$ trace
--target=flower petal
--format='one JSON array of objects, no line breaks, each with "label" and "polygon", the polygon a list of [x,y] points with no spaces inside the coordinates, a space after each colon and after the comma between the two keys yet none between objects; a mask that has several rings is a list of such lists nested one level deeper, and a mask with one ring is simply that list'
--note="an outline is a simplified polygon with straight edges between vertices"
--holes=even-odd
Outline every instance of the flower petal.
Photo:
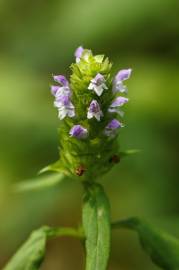
[{"label": "flower petal", "polygon": [[53,77],[54,81],[58,82],[60,85],[64,86],[68,86],[69,85],[68,81],[65,76],[61,75],[54,75]]},{"label": "flower petal", "polygon": [[74,55],[75,55],[76,58],[81,58],[82,54],[84,50],[85,49],[81,46],[79,46],[76,50]]},{"label": "flower petal", "polygon": [[55,85],[52,85],[51,87],[51,91],[52,95],[54,95],[55,96],[60,87]]},{"label": "flower petal", "polygon": [[112,103],[110,107],[118,107],[122,106],[126,103],[128,102],[128,98],[123,97],[121,96],[120,96],[116,98]]},{"label": "flower petal", "polygon": [[129,78],[131,75],[132,69],[122,69],[124,70],[120,70],[117,74],[115,78],[117,81],[121,81],[129,79]]}]

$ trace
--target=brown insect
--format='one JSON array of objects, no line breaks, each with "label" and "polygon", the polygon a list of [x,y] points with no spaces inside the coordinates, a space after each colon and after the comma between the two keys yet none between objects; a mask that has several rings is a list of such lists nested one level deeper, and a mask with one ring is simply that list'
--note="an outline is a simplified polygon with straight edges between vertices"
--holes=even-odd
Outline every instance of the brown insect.
[{"label": "brown insect", "polygon": [[120,162],[120,157],[119,156],[115,154],[115,155],[112,156],[109,161],[113,163],[115,163],[115,164]]},{"label": "brown insect", "polygon": [[82,176],[86,170],[86,168],[82,165],[81,165],[75,170],[77,171],[75,171],[77,176]]}]

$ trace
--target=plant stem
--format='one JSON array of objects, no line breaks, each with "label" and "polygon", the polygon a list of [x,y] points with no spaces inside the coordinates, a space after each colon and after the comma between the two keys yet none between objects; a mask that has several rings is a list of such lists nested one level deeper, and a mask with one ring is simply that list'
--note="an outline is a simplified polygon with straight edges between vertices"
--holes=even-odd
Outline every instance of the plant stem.
[{"label": "plant stem", "polygon": [[84,240],[85,237],[82,227],[80,227],[77,229],[69,227],[64,227],[66,228],[54,228],[53,230],[49,231],[48,236],[48,238],[52,238],[64,236],[68,236],[72,237],[79,238],[82,240]]}]

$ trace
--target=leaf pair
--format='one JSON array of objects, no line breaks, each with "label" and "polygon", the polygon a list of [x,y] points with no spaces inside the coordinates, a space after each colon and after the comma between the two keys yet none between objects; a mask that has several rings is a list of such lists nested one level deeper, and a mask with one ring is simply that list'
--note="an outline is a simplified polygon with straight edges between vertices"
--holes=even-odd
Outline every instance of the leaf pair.
[{"label": "leaf pair", "polygon": [[[61,167],[60,160],[50,165],[49,165],[41,170],[40,170],[39,174],[42,174],[48,172],[53,172],[53,174],[48,175],[44,175],[38,178],[30,180],[23,181],[14,185],[13,190],[15,192],[33,191],[48,188],[57,184],[64,180],[66,176],[65,175]],[[141,151],[136,149],[133,149],[121,152],[120,153],[120,158],[126,157],[126,156],[140,152]]]},{"label": "leaf pair", "polygon": [[[98,184],[92,183],[91,184],[85,183],[85,192],[83,210],[83,224],[84,232],[81,230],[76,230],[72,228],[57,228],[43,227],[33,232],[27,241],[19,250],[4,269],[5,270],[38,270],[45,256],[46,241],[50,238],[65,235],[78,237],[83,239],[86,238],[86,270],[106,270],[107,267],[110,249],[110,236],[111,232],[110,217],[110,209],[108,200],[102,187]],[[141,244],[144,249],[150,256],[154,263],[163,269],[168,270],[179,270],[179,240],[176,238],[168,234],[157,229],[141,219],[135,217],[124,220],[118,221],[112,224],[112,228],[126,228],[131,229],[137,232],[139,236]],[[32,186],[29,182],[19,185],[18,191],[47,187],[56,183],[63,179],[63,177],[59,175],[54,175],[50,180],[47,178],[43,178],[38,182],[32,181]]]}]

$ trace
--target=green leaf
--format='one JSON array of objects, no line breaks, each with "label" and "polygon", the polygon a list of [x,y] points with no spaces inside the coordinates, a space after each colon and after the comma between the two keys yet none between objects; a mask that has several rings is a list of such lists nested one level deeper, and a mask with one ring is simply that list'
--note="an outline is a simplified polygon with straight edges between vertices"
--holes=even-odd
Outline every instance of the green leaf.
[{"label": "green leaf", "polygon": [[141,152],[141,150],[139,149],[129,149],[131,150],[121,151],[119,155],[120,155],[120,159],[121,158],[131,155]]},{"label": "green leaf", "polygon": [[27,241],[19,250],[10,261],[4,269],[5,270],[38,270],[44,258],[45,254],[45,249],[47,237],[48,227],[43,227],[33,232]]},{"label": "green leaf", "polygon": [[48,171],[53,172],[59,172],[57,173],[61,172],[62,173],[61,163],[59,159],[57,162],[56,160],[56,162],[49,165],[40,170],[38,174],[42,174],[46,172],[50,172]]},{"label": "green leaf", "polygon": [[107,265],[109,256],[110,246],[111,227],[110,224],[110,209],[108,200],[106,196],[102,187],[98,184],[93,184],[86,186],[85,190],[86,192],[84,197],[83,214],[83,226],[85,234],[86,240],[86,270],[106,270]]},{"label": "green leaf", "polygon": [[84,237],[84,234],[81,228],[77,229],[71,228],[52,228],[45,226],[35,231],[30,235],[30,236],[28,240],[27,240],[13,257],[3,270],[38,270],[41,265],[43,261],[45,254],[46,247],[46,243],[49,238],[63,236],[68,236],[77,237],[81,239],[85,238]]},{"label": "green leaf", "polygon": [[134,230],[138,233],[142,246],[144,249],[150,256],[153,262],[157,265],[163,269],[168,270],[178,270],[179,268],[179,239],[178,239],[171,235],[158,229],[144,221],[136,217],[116,222],[112,224],[113,229],[114,228],[122,228],[120,227],[128,228]]},{"label": "green leaf", "polygon": [[18,183],[13,186],[13,192],[20,192],[29,191],[38,190],[46,188],[48,188],[57,184],[64,180],[65,176],[62,174],[57,173],[59,174],[54,174],[48,175],[31,180],[21,181],[23,182]]}]

